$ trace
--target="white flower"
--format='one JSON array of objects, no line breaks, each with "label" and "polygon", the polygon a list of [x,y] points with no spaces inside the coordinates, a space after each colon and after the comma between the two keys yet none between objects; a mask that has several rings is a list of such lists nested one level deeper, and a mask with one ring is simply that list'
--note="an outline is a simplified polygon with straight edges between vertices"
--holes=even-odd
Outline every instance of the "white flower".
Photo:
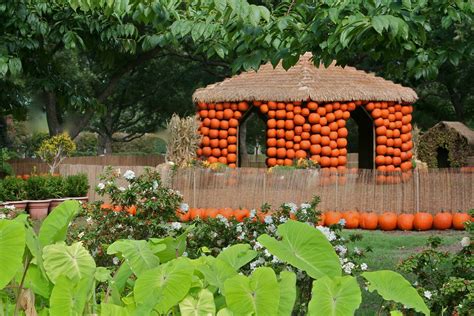
[{"label": "white flower", "polygon": [[78,234],[78,238],[81,239],[85,234],[86,233],[82,232]]},{"label": "white flower", "polygon": [[219,235],[215,232],[213,232],[211,235],[212,238],[215,238]]},{"label": "white flower", "polygon": [[272,224],[271,224],[267,226],[267,230],[270,232],[272,232],[272,233],[276,231],[276,226]]},{"label": "white flower", "polygon": [[16,206],[15,208],[15,205],[5,205],[4,208],[7,209],[11,210],[11,211],[15,210]]},{"label": "white flower", "polygon": [[309,209],[311,208],[311,204],[307,203],[302,203],[300,206],[301,209],[304,210]]},{"label": "white flower", "polygon": [[273,219],[271,215],[266,215],[264,218],[264,222],[269,225],[270,224],[274,223],[273,222]]},{"label": "white flower", "polygon": [[471,242],[469,237],[463,237],[461,241],[461,245],[462,247],[466,247],[470,246]]},{"label": "white flower", "polygon": [[87,224],[92,224],[92,221],[93,223],[92,217],[88,216],[86,219]]},{"label": "white flower", "polygon": [[117,229],[121,229],[123,227],[122,224],[117,224],[116,227]]},{"label": "white flower", "polygon": [[175,230],[179,230],[182,226],[183,225],[179,222],[172,222],[171,225],[171,229]]},{"label": "white flower", "polygon": [[424,294],[424,295],[427,299],[431,299],[432,295],[432,293],[430,291],[426,290],[425,290],[423,294]]},{"label": "white flower", "polygon": [[127,170],[124,174],[123,177],[127,180],[133,180],[135,177],[135,172],[131,170]]},{"label": "white flower", "polygon": [[344,256],[347,252],[347,248],[345,246],[341,245],[337,245],[334,247],[337,252],[342,256]]},{"label": "white flower", "polygon": [[236,226],[236,232],[240,232],[238,233],[242,232],[242,227],[240,224]]},{"label": "white flower", "polygon": [[188,253],[186,252],[187,251],[183,252],[182,256],[184,257],[188,257]]},{"label": "white flower", "polygon": [[273,263],[280,263],[281,261],[275,256],[274,255],[271,261]]},{"label": "white flower", "polygon": [[357,247],[354,247],[354,250],[355,254],[360,255],[361,254],[361,250]]},{"label": "white flower", "polygon": [[181,203],[180,206],[180,210],[185,213],[187,213],[189,209],[189,205],[185,203]]},{"label": "white flower", "polygon": [[316,228],[324,234],[329,241],[332,241],[336,239],[336,235],[335,234],[330,228],[322,226],[317,226]]},{"label": "white flower", "polygon": [[346,222],[346,220],[342,218],[342,219],[339,220],[338,224],[342,225],[340,226],[345,226]]},{"label": "white flower", "polygon": [[118,187],[119,191],[124,192],[126,189],[123,187],[119,187],[119,189]]},{"label": "white flower", "polygon": [[5,219],[6,218],[6,214],[2,213],[0,213],[0,219]]},{"label": "white flower", "polygon": [[285,223],[288,219],[287,217],[281,216],[279,219],[279,220],[281,223]]},{"label": "white flower", "polygon": [[261,244],[259,242],[255,242],[255,245],[253,247],[254,250],[258,250],[263,248]]},{"label": "white flower", "polygon": [[362,271],[366,271],[368,267],[366,263],[362,263],[360,266],[360,267]]},{"label": "white flower", "polygon": [[154,179],[152,186],[152,190],[156,190],[158,187],[158,182],[155,180]]},{"label": "white flower", "polygon": [[117,257],[114,257],[112,260],[114,265],[118,265],[120,261],[121,260]]},{"label": "white flower", "polygon": [[103,190],[105,188],[105,184],[101,182],[101,183],[98,184],[97,187],[99,190]]},{"label": "white flower", "polygon": [[286,203],[285,206],[289,208],[290,208],[290,213],[294,214],[295,212],[296,214],[297,209],[298,209],[296,204],[291,202],[290,203]]},{"label": "white flower", "polygon": [[271,257],[272,255],[266,248],[264,251],[264,256],[267,257]]},{"label": "white flower", "polygon": [[176,164],[174,162],[170,161],[168,161],[167,164],[171,166],[174,166]]},{"label": "white flower", "polygon": [[343,265],[344,272],[347,274],[351,274],[352,270],[355,266],[355,264],[351,262],[348,262]]},{"label": "white flower", "polygon": [[253,208],[250,212],[250,216],[248,217],[252,218],[255,218],[256,214],[256,210],[254,209]]}]

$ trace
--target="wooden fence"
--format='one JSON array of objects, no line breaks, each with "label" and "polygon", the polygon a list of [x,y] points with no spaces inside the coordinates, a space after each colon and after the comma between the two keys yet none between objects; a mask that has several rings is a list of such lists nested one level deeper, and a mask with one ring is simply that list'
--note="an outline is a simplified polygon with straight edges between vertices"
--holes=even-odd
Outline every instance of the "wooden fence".
[{"label": "wooden fence", "polygon": [[[116,166],[155,166],[164,162],[164,155],[145,155],[141,156],[131,155],[109,155],[107,156],[95,156],[73,157],[66,158],[62,163],[66,165],[86,165],[109,166],[107,165]],[[47,164],[38,159],[30,158],[25,158],[23,159],[18,159],[10,160],[9,162],[12,166],[16,174],[28,174],[32,172],[41,173],[45,173],[49,172],[49,168]]]},{"label": "wooden fence", "polygon": [[[301,170],[281,171],[268,173],[265,169],[242,168],[218,173],[209,170],[197,169],[182,169],[177,171],[172,179],[172,187],[182,193],[185,201],[192,207],[208,207],[257,208],[266,202],[275,206],[287,202],[301,203],[309,201],[315,194],[321,197],[320,210],[360,210],[380,212],[386,211],[405,212],[427,211],[436,212],[443,210],[466,210],[474,208],[474,173],[464,173],[457,169],[436,169],[425,171],[415,171],[405,182],[396,184],[377,184],[377,178],[380,174],[372,170],[360,169],[353,173],[342,175],[329,174],[316,170]],[[92,201],[99,199],[93,190],[99,182],[98,178],[103,170],[103,166],[95,165],[62,165],[60,170],[63,175],[73,174],[81,172],[87,173],[91,186],[89,196]],[[141,174],[146,166],[119,166],[122,173],[129,169]]]}]

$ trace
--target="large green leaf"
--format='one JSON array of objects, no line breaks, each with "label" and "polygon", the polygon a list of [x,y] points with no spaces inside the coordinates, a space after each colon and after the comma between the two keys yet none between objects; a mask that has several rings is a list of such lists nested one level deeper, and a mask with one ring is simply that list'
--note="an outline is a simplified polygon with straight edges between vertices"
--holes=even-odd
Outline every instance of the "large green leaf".
[{"label": "large green leaf", "polygon": [[103,316],[128,316],[130,315],[126,307],[123,307],[118,305],[103,303],[101,305],[101,310],[100,315]]},{"label": "large green leaf", "polygon": [[187,295],[190,288],[194,269],[189,259],[182,257],[142,273],[135,282],[134,293],[136,303],[143,313],[149,310],[155,309],[162,314],[166,313],[170,308],[178,303]]},{"label": "large green leaf", "polygon": [[84,277],[93,277],[96,267],[94,260],[87,250],[83,247],[81,243],[75,243],[70,246],[66,246],[65,244],[55,244],[47,246],[43,250],[44,267],[48,276],[53,283],[55,283],[59,276],[64,275],[70,279],[77,282]]},{"label": "large green leaf", "polygon": [[23,225],[18,222],[7,220],[0,220],[0,289],[2,289],[10,282],[21,267],[26,240],[25,239],[25,231]]},{"label": "large green leaf", "polygon": [[249,262],[256,257],[258,253],[250,248],[250,245],[246,244],[237,244],[231,246],[227,248],[218,255],[217,258],[227,263],[231,266],[237,271],[243,266]]},{"label": "large green leaf", "polygon": [[87,276],[76,282],[71,280],[66,276],[62,275],[57,278],[56,283],[52,291],[50,299],[50,316],[75,316],[83,314],[84,308],[90,292],[92,288],[93,280],[92,276]]},{"label": "large green leaf", "polygon": [[290,220],[284,224],[278,226],[278,234],[282,237],[281,241],[278,240],[265,234],[259,237],[258,241],[270,251],[274,255],[280,259],[304,271],[310,276],[315,279],[319,278],[326,275],[331,276],[341,276],[341,269],[339,259],[332,246],[324,235],[318,230],[304,223]]},{"label": "large green leaf", "polygon": [[46,277],[41,271],[37,265],[30,264],[25,279],[24,283],[24,287],[32,289],[34,293],[40,295],[45,298],[49,298],[51,293],[51,284]]},{"label": "large green leaf", "polygon": [[430,311],[421,297],[418,293],[404,277],[398,273],[388,270],[383,270],[379,271],[362,273],[362,276],[369,281],[369,291],[376,291],[386,300],[391,300],[402,304],[426,315],[430,315]]},{"label": "large green leaf", "polygon": [[352,276],[334,277],[332,278],[325,276],[313,282],[312,297],[308,307],[309,315],[317,315],[338,316],[353,315],[355,311],[359,306],[361,302],[361,292],[356,279]]},{"label": "large green leaf", "polygon": [[55,208],[53,210],[46,218],[43,222],[40,228],[39,233],[39,240],[43,246],[55,243],[60,241],[64,241],[66,237],[67,231],[69,225],[73,219],[78,213],[80,209],[80,205],[78,201],[69,200],[71,201],[65,201]]},{"label": "large green leaf", "polygon": [[108,247],[107,252],[109,255],[114,254],[121,254],[125,258],[125,262],[127,262],[131,269],[135,274],[138,277],[146,271],[158,266],[160,262],[159,258],[155,256],[147,242],[144,240],[118,240],[112,244]]},{"label": "large green leaf", "polygon": [[287,315],[291,315],[292,313],[296,298],[296,276],[293,272],[285,271],[280,272],[279,288],[280,286],[280,298],[278,312],[278,316]]},{"label": "large green leaf", "polygon": [[247,277],[243,275],[238,275],[225,281],[225,297],[228,307],[234,314],[241,315],[247,315],[251,314],[260,315],[275,315],[278,313],[280,292],[279,285],[275,273],[271,268],[266,267],[262,267],[254,270],[251,276]]},{"label": "large green leaf", "polygon": [[237,274],[236,270],[230,265],[224,261],[213,257],[202,257],[198,260],[194,261],[196,269],[203,274],[206,282],[211,285],[219,288],[224,295],[225,291],[224,282]]},{"label": "large green leaf", "polygon": [[[175,238],[170,237],[162,238],[150,238],[149,242],[150,242],[152,250],[155,255],[159,257],[160,262],[164,263],[169,261],[175,259],[183,254],[186,248],[186,241],[188,233],[195,227],[191,226],[186,229],[182,234]],[[162,248],[157,248],[156,246],[166,246]]]},{"label": "large green leaf", "polygon": [[121,304],[121,298],[126,285],[129,278],[133,273],[129,266],[126,262],[123,262],[113,277],[113,280],[111,285],[112,289],[111,294],[112,299],[112,303],[117,304]]},{"label": "large green leaf", "polygon": [[182,301],[179,304],[180,311],[182,316],[192,316],[211,315],[215,315],[216,309],[212,292],[206,289],[202,289],[198,294],[196,299],[190,295],[189,295]]}]

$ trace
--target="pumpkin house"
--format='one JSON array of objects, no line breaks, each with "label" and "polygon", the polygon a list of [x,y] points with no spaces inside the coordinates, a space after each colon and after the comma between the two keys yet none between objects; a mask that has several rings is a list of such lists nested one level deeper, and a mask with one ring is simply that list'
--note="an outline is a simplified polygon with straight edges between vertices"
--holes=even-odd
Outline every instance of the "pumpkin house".
[{"label": "pumpkin house", "polygon": [[441,121],[426,132],[419,138],[418,155],[420,160],[427,163],[429,168],[449,168],[470,166],[474,166],[474,131],[462,123],[458,122]]},{"label": "pumpkin house", "polygon": [[286,71],[280,64],[275,68],[269,63],[264,65],[257,71],[245,72],[195,91],[193,97],[201,123],[199,132],[203,135],[198,154],[201,158],[213,162],[221,162],[235,168],[240,165],[239,127],[252,112],[256,112],[266,122],[266,163],[268,167],[279,165],[291,165],[295,159],[304,158],[314,160],[322,167],[343,170],[347,164],[348,130],[346,124],[351,117],[356,121],[358,129],[358,161],[359,168],[377,169],[383,171],[408,171],[411,167],[412,150],[413,144],[411,137],[412,103],[418,99],[416,93],[411,89],[354,68],[337,66],[333,63],[328,68],[313,66],[311,53],[303,54],[298,63]]}]

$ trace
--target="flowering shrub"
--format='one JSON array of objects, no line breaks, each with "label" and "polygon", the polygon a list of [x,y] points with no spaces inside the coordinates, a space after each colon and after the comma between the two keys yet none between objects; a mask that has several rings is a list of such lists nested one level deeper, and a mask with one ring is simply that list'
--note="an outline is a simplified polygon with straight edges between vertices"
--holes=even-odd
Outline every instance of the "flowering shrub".
[{"label": "flowering shrub", "polygon": [[182,202],[182,197],[180,193],[164,186],[161,181],[159,173],[152,169],[145,169],[144,174],[137,176],[132,170],[127,170],[122,174],[120,170],[108,167],[100,178],[101,182],[97,186],[96,190],[100,196],[109,198],[110,203],[97,202],[85,205],[81,212],[82,221],[74,221],[69,236],[70,240],[81,240],[99,262],[104,265],[111,265],[113,258],[106,255],[105,251],[112,242],[118,239],[147,239],[151,237],[165,236],[174,232],[168,223],[177,221],[176,211]]},{"label": "flowering shrub", "polygon": [[74,153],[76,149],[76,145],[67,133],[62,133],[45,140],[42,142],[40,147],[37,152],[38,156],[45,162],[47,163],[50,168],[50,173],[54,174],[56,169],[61,163],[64,159],[70,156]]},{"label": "flowering shrub", "polygon": [[[457,315],[467,315],[474,310],[474,262],[473,258],[474,246],[471,240],[474,236],[474,226],[471,221],[466,224],[466,230],[470,235],[470,237],[464,237],[460,242],[462,247],[460,251],[453,253],[438,250],[441,241],[439,237],[431,237],[428,243],[429,248],[418,254],[411,256],[402,262],[399,267],[401,271],[408,273],[414,274],[416,278],[415,286],[419,292],[426,298],[429,303],[430,308],[434,314]],[[471,210],[471,216],[474,215],[474,210]]]}]

